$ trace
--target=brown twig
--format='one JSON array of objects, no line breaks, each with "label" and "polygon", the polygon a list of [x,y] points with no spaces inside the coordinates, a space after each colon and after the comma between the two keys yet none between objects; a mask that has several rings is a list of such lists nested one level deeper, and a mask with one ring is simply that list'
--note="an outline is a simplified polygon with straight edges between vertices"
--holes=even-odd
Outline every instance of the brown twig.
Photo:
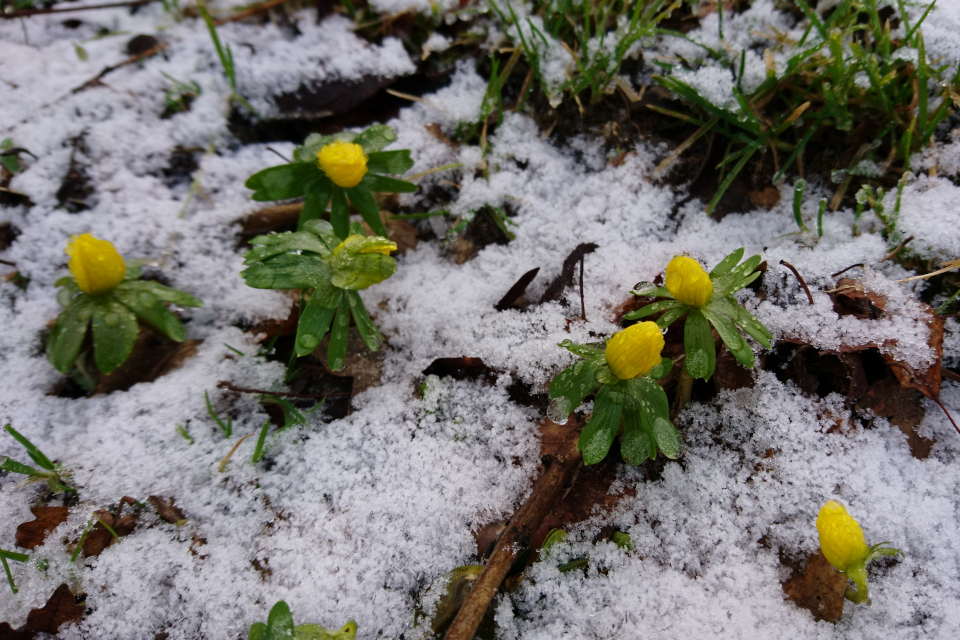
[{"label": "brown twig", "polygon": [[915,236],[910,236],[905,239],[892,251],[880,260],[878,264],[893,258],[898,253],[906,246],[906,244],[913,240]]},{"label": "brown twig", "polygon": [[954,420],[949,412],[946,408],[938,398],[932,398],[935,403],[937,403],[957,432],[960,434],[960,428]]},{"label": "brown twig", "polygon": [[157,0],[132,0],[124,2],[90,5],[75,7],[60,7],[37,9],[22,9],[0,14],[0,18],[9,19],[24,17],[35,15],[74,12],[90,10],[130,7],[135,7],[151,3]]},{"label": "brown twig", "polygon": [[834,278],[856,267],[864,268],[864,263],[856,263],[846,268],[832,274],[830,274],[830,278]]},{"label": "brown twig", "polygon": [[117,64],[105,68],[96,76],[82,85],[73,89],[70,93],[78,93],[100,83],[101,78],[105,76],[109,73],[124,66],[135,63],[159,53],[167,48],[168,43],[162,42],[155,46],[139,54],[132,56]]},{"label": "brown twig", "polygon": [[231,22],[239,21],[291,1],[292,0],[267,0],[267,1],[250,7],[225,17],[214,20],[214,25],[219,26]]},{"label": "brown twig", "polygon": [[225,389],[239,393],[266,395],[271,395],[279,397],[311,399],[320,399],[330,397],[340,397],[349,396],[349,393],[342,392],[318,394],[309,394],[275,391],[240,387],[228,381],[221,381],[216,385],[220,388]]},{"label": "brown twig", "polygon": [[501,535],[493,552],[445,636],[445,640],[471,640],[475,633],[499,587],[516,560],[530,544],[532,538],[557,499],[567,485],[572,474],[578,467],[582,458],[577,446],[579,432],[574,428],[564,441],[557,456],[552,458],[538,480],[530,496],[513,518]]},{"label": "brown twig", "polygon": [[808,287],[796,268],[789,263],[783,260],[780,260],[780,264],[785,266],[790,269],[797,279],[802,288],[806,294],[810,305],[814,305],[814,301],[811,293]]},{"label": "brown twig", "polygon": [[584,265],[585,255],[583,252],[580,257],[579,274],[579,290],[581,305],[581,318],[585,323],[587,319],[585,312],[584,285]]}]

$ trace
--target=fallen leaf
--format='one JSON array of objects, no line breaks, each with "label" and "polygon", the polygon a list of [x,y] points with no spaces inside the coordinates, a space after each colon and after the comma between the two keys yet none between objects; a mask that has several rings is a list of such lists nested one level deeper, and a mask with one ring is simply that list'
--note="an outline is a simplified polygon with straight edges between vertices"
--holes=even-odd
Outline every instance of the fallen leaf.
[{"label": "fallen leaf", "polygon": [[898,362],[884,353],[884,358],[890,366],[895,376],[902,386],[915,389],[928,398],[935,399],[939,397],[942,380],[941,368],[942,364],[942,350],[944,334],[943,320],[932,307],[924,304],[921,309],[926,316],[926,323],[931,332],[928,341],[928,345],[935,354],[935,362],[925,370],[917,370],[904,363]]},{"label": "fallen leaf", "polygon": [[85,609],[82,598],[75,597],[66,584],[61,584],[48,600],[43,608],[31,610],[23,627],[15,630],[6,622],[0,623],[0,640],[31,640],[41,633],[48,634],[56,634],[59,628],[64,624],[78,620],[83,616]]},{"label": "fallen leaf", "polygon": [[917,429],[924,416],[920,393],[914,389],[905,387],[892,377],[887,377],[874,384],[854,407],[860,411],[868,410],[877,416],[887,418],[892,425],[900,429],[907,436],[912,456],[918,459],[926,459],[929,455],[935,440],[919,436]]},{"label": "fallen leaf", "polygon": [[852,315],[861,319],[877,319],[885,315],[886,298],[879,294],[866,290],[863,283],[849,278],[841,278],[837,283],[835,290],[831,293],[834,309],[840,316]]},{"label": "fallen leaf", "polygon": [[139,513],[132,513],[117,519],[106,510],[98,510],[93,514],[99,519],[89,532],[82,548],[84,557],[96,557],[116,540],[113,534],[103,524],[109,525],[118,537],[124,537],[130,534],[135,528]]},{"label": "fallen leaf", "polygon": [[168,503],[164,498],[154,495],[150,495],[147,499],[155,508],[159,517],[169,523],[180,525],[187,521],[182,511],[174,505],[173,498]]},{"label": "fallen leaf", "polygon": [[842,617],[844,602],[844,592],[847,586],[847,578],[839,573],[825,558],[819,549],[807,561],[802,571],[796,573],[782,585],[788,599],[794,602],[797,606],[811,611],[815,620],[835,623]]},{"label": "fallen leaf", "polygon": [[756,208],[762,208],[769,211],[780,202],[781,194],[779,189],[773,186],[769,186],[761,190],[753,190],[748,193],[749,198]]},{"label": "fallen leaf", "polygon": [[480,358],[462,357],[458,358],[437,358],[422,372],[424,376],[429,375],[436,375],[440,377],[451,377],[457,380],[472,380],[483,379],[492,384],[496,381],[498,371],[487,366]]},{"label": "fallen leaf", "polygon": [[70,511],[65,507],[52,507],[40,506],[38,507],[31,507],[31,511],[35,517],[33,521],[24,522],[17,527],[15,539],[17,546],[27,549],[32,549],[43,544],[48,534],[67,519]]},{"label": "fallen leaf", "polygon": [[512,308],[521,308],[520,300],[524,295],[529,284],[534,280],[541,267],[536,267],[522,275],[494,307],[498,311],[502,311]]}]

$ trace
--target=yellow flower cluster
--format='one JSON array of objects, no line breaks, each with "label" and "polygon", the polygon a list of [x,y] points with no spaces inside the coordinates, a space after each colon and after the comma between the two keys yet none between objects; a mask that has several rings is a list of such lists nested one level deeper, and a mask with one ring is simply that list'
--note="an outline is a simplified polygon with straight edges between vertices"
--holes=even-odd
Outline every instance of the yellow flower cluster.
[{"label": "yellow flower cluster", "polygon": [[112,243],[96,238],[88,233],[71,237],[65,251],[70,256],[69,268],[81,290],[89,295],[97,295],[112,290],[124,280],[126,269],[125,262]]},{"label": "yellow flower cluster", "polygon": [[330,180],[337,186],[344,188],[353,187],[360,183],[367,171],[367,157],[360,145],[341,141],[336,141],[322,147],[318,153],[319,166]]},{"label": "yellow flower cluster", "polygon": [[608,364],[615,375],[622,380],[632,379],[646,374],[655,366],[661,363],[661,352],[665,343],[661,330],[656,323],[648,321],[633,325],[617,333],[608,341],[605,351],[605,357]]},{"label": "yellow flower cluster", "polygon": [[827,560],[842,573],[858,564],[862,565],[864,561],[870,553],[870,549],[865,541],[864,535],[856,519],[849,515],[842,505],[834,501],[829,501],[821,508],[816,523],[822,552]]},{"label": "yellow flower cluster", "polygon": [[702,307],[708,303],[713,293],[713,285],[709,276],[697,261],[685,256],[675,256],[667,266],[665,278],[665,286],[673,297],[684,304],[694,307]]}]

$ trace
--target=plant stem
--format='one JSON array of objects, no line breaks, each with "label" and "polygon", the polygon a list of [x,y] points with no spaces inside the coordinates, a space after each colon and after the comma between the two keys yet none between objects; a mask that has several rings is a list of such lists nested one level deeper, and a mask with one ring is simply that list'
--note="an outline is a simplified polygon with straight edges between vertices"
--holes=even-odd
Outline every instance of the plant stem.
[{"label": "plant stem", "polygon": [[580,464],[582,457],[577,445],[580,430],[573,429],[563,443],[557,456],[551,459],[535,485],[530,496],[512,519],[501,535],[493,552],[445,636],[445,640],[471,640],[475,633],[498,589],[516,560],[530,544],[531,540],[555,502],[568,483],[574,471]]}]

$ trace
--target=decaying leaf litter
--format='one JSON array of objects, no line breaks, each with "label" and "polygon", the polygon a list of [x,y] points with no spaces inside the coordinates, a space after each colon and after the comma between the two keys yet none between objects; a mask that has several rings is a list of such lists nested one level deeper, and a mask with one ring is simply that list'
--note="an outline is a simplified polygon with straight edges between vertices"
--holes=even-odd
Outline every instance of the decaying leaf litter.
[{"label": "decaying leaf litter", "polygon": [[[489,535],[527,499],[545,453],[567,434],[544,420],[549,380],[573,361],[557,342],[592,343],[620,329],[620,316],[642,302],[627,293],[637,282],[654,280],[677,253],[711,266],[740,245],[766,260],[764,275],[738,298],[775,334],[772,351],[753,346],[761,366],[751,375],[720,350],[715,375],[674,418],[687,447],[678,461],[630,467],[614,460],[578,471],[551,524],[569,531],[494,607],[498,637],[755,637],[954,637],[960,627],[956,524],[958,436],[931,396],[957,415],[957,319],[945,317],[941,344],[932,310],[945,302],[955,280],[898,282],[960,256],[955,179],[960,151],[948,118],[930,148],[914,156],[900,199],[899,231],[911,258],[885,259],[896,246],[871,206],[855,221],[854,198],[822,216],[822,235],[795,232],[792,177],[769,192],[762,166],[731,187],[723,217],[706,217],[700,164],[721,142],[680,155],[671,174],[656,167],[695,129],[671,131],[671,119],[615,94],[581,110],[569,97],[553,113],[544,99],[469,134],[489,96],[490,63],[480,45],[502,45],[497,30],[450,49],[452,34],[482,11],[450,5],[438,7],[447,25],[412,55],[398,37],[417,31],[412,12],[356,33],[344,10],[282,8],[216,28],[233,55],[237,91],[259,115],[236,103],[203,20],[152,5],[0,22],[0,79],[4,87],[3,129],[23,166],[5,176],[0,223],[4,229],[2,417],[63,467],[78,493],[65,499],[10,473],[0,479],[0,549],[21,551],[19,530],[50,508],[68,508],[22,563],[9,562],[19,593],[0,598],[0,619],[29,634],[69,598],[86,608],[61,620],[58,637],[241,637],[282,598],[297,619],[335,628],[355,618],[360,637],[418,637],[413,612],[431,584],[451,569],[479,561]],[[416,162],[408,176],[459,163],[418,179],[419,192],[380,203],[390,213],[450,212],[420,220],[389,284],[362,293],[389,345],[373,356],[351,348],[344,377],[331,374],[319,360],[286,386],[282,349],[289,351],[291,296],[242,286],[242,230],[261,207],[242,186],[247,177],[288,157],[309,131],[367,126],[371,117],[387,118]],[[67,238],[86,232],[112,240],[124,255],[146,258],[156,280],[203,298],[205,307],[180,311],[192,348],[128,386],[107,386],[91,396],[64,381],[43,357],[44,330],[58,312],[53,284],[65,271]],[[894,540],[906,558],[871,568],[872,608],[847,605],[836,624],[837,595],[826,609],[795,585],[819,545],[813,520],[828,499],[844,501],[872,540]],[[766,26],[801,37],[803,16],[758,0],[748,7],[725,4],[722,43],[718,12],[702,9],[686,36],[711,46],[750,46]],[[644,57],[624,65],[627,86],[663,100],[651,80],[653,60],[695,59],[682,39],[638,40]],[[957,65],[956,7],[935,7],[923,28],[928,55]],[[237,441],[272,419],[278,428],[262,461],[250,464],[255,439],[241,443],[221,474],[218,466]],[[833,195],[835,185],[809,174],[801,216],[815,229],[818,198]],[[704,94],[723,95],[732,72],[707,63],[695,75]],[[156,37],[163,51],[127,64],[131,37]],[[263,391],[302,404],[303,425],[283,405],[262,403]],[[583,314],[577,274],[563,263],[583,243]],[[409,3],[379,2],[361,15],[397,16]],[[95,518],[135,524],[116,539]],[[683,337],[667,333],[665,357],[681,356]],[[503,90],[508,108],[523,79],[518,70]],[[505,294],[535,267],[541,271],[506,303]],[[448,230],[475,215],[463,236],[446,242]],[[19,460],[24,450],[8,437],[0,452]],[[613,531],[629,533],[632,551],[611,542]],[[210,9],[225,17],[242,8],[219,2]],[[91,535],[102,540],[99,556],[82,548]],[[751,70],[763,69],[761,46],[748,57]],[[883,200],[887,212],[895,208],[896,183]],[[502,229],[496,223],[495,208],[512,215]],[[562,295],[544,295],[562,274]],[[264,344],[286,325],[271,354]]]}]

